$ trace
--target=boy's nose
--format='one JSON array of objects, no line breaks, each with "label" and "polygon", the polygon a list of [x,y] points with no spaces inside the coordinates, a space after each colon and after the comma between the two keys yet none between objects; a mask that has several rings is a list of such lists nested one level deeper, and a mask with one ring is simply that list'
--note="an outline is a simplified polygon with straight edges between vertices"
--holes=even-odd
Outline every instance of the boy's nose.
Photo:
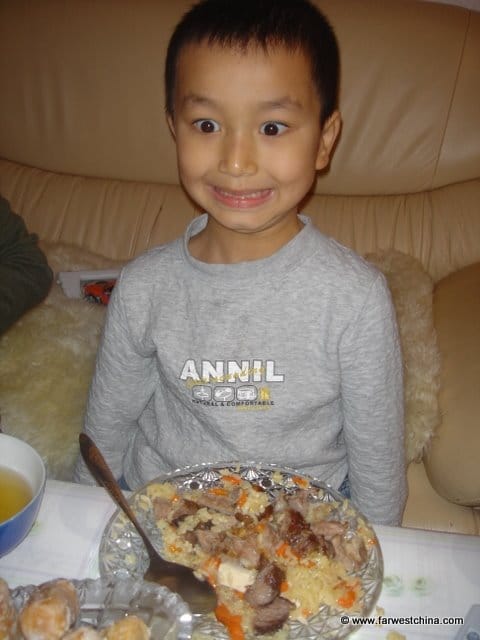
[{"label": "boy's nose", "polygon": [[226,136],[223,143],[219,167],[220,172],[238,177],[248,175],[253,175],[257,170],[255,147],[254,141],[249,136],[240,134]]}]

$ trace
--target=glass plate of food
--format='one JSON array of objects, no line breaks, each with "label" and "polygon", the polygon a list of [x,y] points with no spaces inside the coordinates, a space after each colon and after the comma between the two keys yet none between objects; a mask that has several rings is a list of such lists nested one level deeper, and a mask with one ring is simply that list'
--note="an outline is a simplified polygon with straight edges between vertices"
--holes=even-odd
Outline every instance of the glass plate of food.
[{"label": "glass plate of food", "polygon": [[95,579],[73,580],[62,578],[54,579],[38,585],[29,585],[15,588],[8,591],[6,583],[0,579],[0,633],[2,629],[2,622],[9,621],[11,635],[5,637],[17,637],[14,632],[15,627],[27,638],[46,637],[73,640],[146,640],[150,638],[169,640],[190,640],[192,632],[192,615],[186,603],[176,594],[165,587],[131,577],[103,577]]},{"label": "glass plate of food", "polygon": [[[193,466],[162,475],[131,495],[129,501],[159,552],[168,560],[185,564],[216,586],[219,604],[214,615],[194,616],[193,638],[225,640],[232,638],[258,639],[264,636],[278,640],[303,640],[344,638],[358,627],[347,616],[369,616],[379,596],[383,577],[383,559],[376,534],[367,520],[350,502],[328,485],[284,467],[256,462],[240,463],[228,462]],[[117,511],[108,522],[100,544],[99,556],[100,574],[142,578],[148,564],[148,557],[140,537],[121,511]]]}]

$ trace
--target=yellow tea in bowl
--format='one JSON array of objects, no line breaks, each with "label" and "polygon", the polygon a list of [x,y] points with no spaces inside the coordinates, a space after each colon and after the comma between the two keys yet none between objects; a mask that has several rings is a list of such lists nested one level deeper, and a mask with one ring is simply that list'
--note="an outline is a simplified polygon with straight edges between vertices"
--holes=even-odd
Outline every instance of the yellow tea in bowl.
[{"label": "yellow tea in bowl", "polygon": [[43,498],[46,481],[46,467],[39,453],[28,443],[18,438],[0,432],[0,558],[7,554],[20,544],[30,531],[37,516]]},{"label": "yellow tea in bowl", "polygon": [[33,496],[33,492],[31,487],[27,480],[19,473],[9,468],[0,466],[0,523],[9,519],[24,508],[31,500]]}]

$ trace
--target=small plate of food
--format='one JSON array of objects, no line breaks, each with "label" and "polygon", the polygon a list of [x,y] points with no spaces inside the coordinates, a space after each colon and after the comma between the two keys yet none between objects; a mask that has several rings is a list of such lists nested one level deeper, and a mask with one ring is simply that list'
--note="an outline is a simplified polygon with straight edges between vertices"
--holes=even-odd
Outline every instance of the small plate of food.
[{"label": "small plate of food", "polygon": [[6,582],[0,578],[0,638],[32,640],[190,640],[192,631],[192,616],[188,607],[180,597],[163,586],[151,584],[135,578],[109,578],[71,580],[63,578],[54,579],[39,585],[30,585],[9,589]]},{"label": "small plate of food", "polygon": [[[167,559],[193,568],[198,575],[209,580],[216,588],[219,603],[214,614],[195,617],[193,638],[214,638],[218,640],[267,638],[299,640],[344,638],[358,627],[349,622],[345,624],[345,616],[367,616],[372,610],[380,593],[383,575],[382,553],[375,532],[364,516],[344,497],[327,485],[289,469],[261,463],[227,463],[199,465],[160,476],[132,495],[129,502],[160,553]],[[100,546],[100,574],[142,578],[148,564],[148,556],[138,535],[123,513],[118,511],[112,516],[105,529]]]}]

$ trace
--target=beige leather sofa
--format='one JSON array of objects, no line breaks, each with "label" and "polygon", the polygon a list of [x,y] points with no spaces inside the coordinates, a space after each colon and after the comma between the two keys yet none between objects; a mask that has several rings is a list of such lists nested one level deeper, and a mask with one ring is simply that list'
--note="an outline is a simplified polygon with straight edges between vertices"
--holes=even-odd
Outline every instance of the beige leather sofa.
[{"label": "beige leather sofa", "polygon": [[[403,525],[480,534],[480,378],[480,14],[452,6],[403,0],[318,0],[336,28],[343,56],[341,100],[343,131],[329,171],[318,179],[315,192],[303,208],[323,231],[363,254],[394,249],[417,259],[434,283],[434,317],[441,357],[439,404],[441,420],[420,461],[409,464],[409,497]],[[0,191],[43,241],[68,243],[108,258],[127,260],[150,246],[176,238],[197,212],[178,184],[174,146],[164,120],[162,75],[165,50],[171,29],[191,0],[41,0],[0,0]]]}]

